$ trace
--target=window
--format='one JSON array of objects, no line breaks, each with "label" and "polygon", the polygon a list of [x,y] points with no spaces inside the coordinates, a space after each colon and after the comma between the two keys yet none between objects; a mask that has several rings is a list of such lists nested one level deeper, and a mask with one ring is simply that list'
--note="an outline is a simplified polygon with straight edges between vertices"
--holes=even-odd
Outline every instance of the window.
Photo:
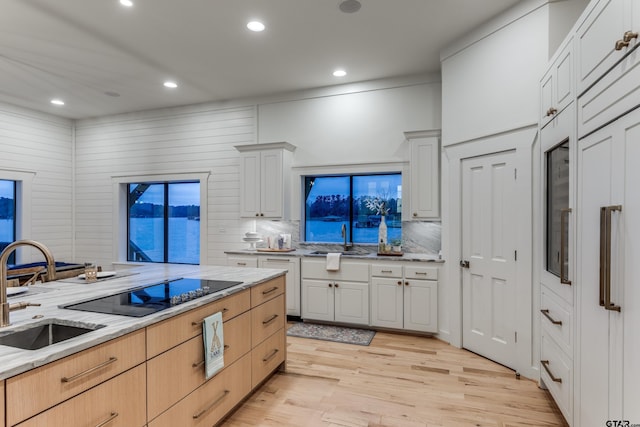
[{"label": "window", "polygon": [[402,176],[399,172],[385,174],[314,176],[305,176],[305,240],[311,242],[342,243],[344,239],[341,234],[342,224],[347,226],[347,241],[354,243],[377,243],[381,211],[372,207],[372,201],[384,204],[389,241],[400,239],[402,234],[401,223],[401,212]]},{"label": "window", "polygon": [[[8,180],[0,180],[0,253],[4,250],[5,247],[16,240],[16,182]],[[8,262],[10,264],[15,264],[15,252],[10,255]]]},{"label": "window", "polygon": [[166,263],[198,264],[200,259],[200,182],[164,182],[162,183],[134,183],[128,184],[128,261],[136,261]]}]

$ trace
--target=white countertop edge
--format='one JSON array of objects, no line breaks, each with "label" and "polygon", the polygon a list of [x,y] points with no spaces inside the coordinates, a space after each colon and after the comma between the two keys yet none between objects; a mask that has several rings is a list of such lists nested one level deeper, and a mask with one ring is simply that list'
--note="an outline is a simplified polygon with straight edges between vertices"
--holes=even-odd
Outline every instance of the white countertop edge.
[{"label": "white countertop edge", "polygon": [[[365,253],[361,254],[355,254],[345,255],[342,259],[348,259],[396,261],[430,262],[437,263],[443,263],[446,261],[437,257],[438,255],[418,253],[405,253],[401,256],[391,256],[379,255],[376,253]],[[301,257],[323,257],[326,255],[320,254],[311,254],[316,250],[308,249],[296,249],[295,251],[287,252],[271,252],[246,249],[242,250],[229,250],[224,252],[225,254],[234,255],[247,255],[270,256]]]}]

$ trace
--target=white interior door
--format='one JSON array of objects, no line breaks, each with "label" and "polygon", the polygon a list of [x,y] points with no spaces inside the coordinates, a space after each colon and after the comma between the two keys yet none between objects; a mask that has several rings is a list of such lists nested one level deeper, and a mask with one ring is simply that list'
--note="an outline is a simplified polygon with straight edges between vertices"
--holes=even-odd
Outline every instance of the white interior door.
[{"label": "white interior door", "polygon": [[518,212],[516,189],[515,150],[462,160],[462,248],[463,260],[469,262],[469,268],[462,268],[463,304],[463,347],[506,366],[515,368],[517,364],[516,343],[516,241],[516,219]]}]

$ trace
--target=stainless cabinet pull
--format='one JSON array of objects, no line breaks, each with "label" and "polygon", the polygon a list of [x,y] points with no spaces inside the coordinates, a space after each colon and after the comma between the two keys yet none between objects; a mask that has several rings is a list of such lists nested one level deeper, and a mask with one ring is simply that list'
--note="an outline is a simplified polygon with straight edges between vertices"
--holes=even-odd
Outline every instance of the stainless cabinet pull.
[{"label": "stainless cabinet pull", "polygon": [[[605,238],[604,247],[605,251],[604,256],[601,254],[601,261],[604,260],[604,280],[601,286],[601,290],[604,295],[604,308],[607,310],[620,312],[622,308],[611,301],[611,222],[612,212],[616,211],[620,212],[622,209],[622,205],[613,205],[604,208],[604,217]],[[601,250],[602,248],[602,238],[601,236]],[[602,216],[602,208],[601,210],[601,218]],[[602,224],[601,226],[601,232],[602,230]]]},{"label": "stainless cabinet pull", "polygon": [[567,229],[565,224],[568,222],[568,215],[572,212],[571,208],[566,208],[561,210],[560,217],[560,278],[560,283],[570,285],[573,283],[568,279],[568,275],[565,269],[565,263],[564,261],[566,257],[565,251],[565,247],[567,244],[565,234],[567,233]]},{"label": "stainless cabinet pull", "polygon": [[391,273],[394,271],[390,270],[381,270],[381,273]]},{"label": "stainless cabinet pull", "polygon": [[629,46],[630,42],[629,41],[621,40],[617,40],[615,44],[615,50],[618,51],[619,51],[628,46]]},{"label": "stainless cabinet pull", "polygon": [[237,262],[237,265],[241,266],[245,266],[247,265],[246,262]]},{"label": "stainless cabinet pull", "polygon": [[102,427],[104,426],[120,415],[116,412],[111,412],[109,418],[97,425],[95,426],[98,427]]},{"label": "stainless cabinet pull", "polygon": [[273,287],[269,289],[262,292],[263,295],[266,295],[275,291],[279,289],[278,288],[276,285],[275,287]]},{"label": "stainless cabinet pull", "polygon": [[207,407],[198,413],[193,415],[193,419],[197,419],[201,417],[203,415],[210,410],[226,397],[230,392],[229,390],[224,390],[223,394],[219,397]]},{"label": "stainless cabinet pull", "polygon": [[556,320],[551,317],[548,309],[541,309],[540,311],[552,324],[557,325],[562,325],[562,321]]},{"label": "stainless cabinet pull", "polygon": [[282,259],[268,258],[264,261],[266,261],[278,263],[289,263],[289,261],[285,259],[285,260]]},{"label": "stainless cabinet pull", "polygon": [[275,314],[268,319],[263,321],[262,324],[265,325],[271,322],[280,316],[277,315],[279,314]]},{"label": "stainless cabinet pull", "polygon": [[279,349],[273,349],[271,353],[261,360],[264,362],[266,362],[275,356],[279,351]]},{"label": "stainless cabinet pull", "polygon": [[547,360],[541,360],[541,363],[544,368],[552,380],[552,381],[560,383],[562,383],[562,378],[556,377],[553,375],[548,366],[550,362]]},{"label": "stainless cabinet pull", "polygon": [[[203,318],[201,321],[197,322],[191,322],[191,325],[194,326],[201,326],[203,324],[204,320]],[[225,308],[224,307],[221,311],[223,315],[229,311],[229,309]]]},{"label": "stainless cabinet pull", "polygon": [[112,356],[106,361],[98,365],[70,377],[62,377],[61,380],[62,383],[67,383],[72,382],[82,377],[90,374],[117,361],[118,359]]},{"label": "stainless cabinet pull", "polygon": [[429,273],[425,272],[415,272],[415,275],[425,275],[425,276]]},{"label": "stainless cabinet pull", "polygon": [[599,263],[599,305],[604,306],[605,279],[606,269],[606,261],[605,257],[606,249],[606,207],[601,207],[600,212],[600,240]]}]

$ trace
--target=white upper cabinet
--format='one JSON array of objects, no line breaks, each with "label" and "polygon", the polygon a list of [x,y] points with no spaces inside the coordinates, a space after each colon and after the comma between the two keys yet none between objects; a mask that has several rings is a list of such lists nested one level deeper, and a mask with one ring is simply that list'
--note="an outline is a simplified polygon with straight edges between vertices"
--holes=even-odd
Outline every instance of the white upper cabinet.
[{"label": "white upper cabinet", "polygon": [[246,218],[256,218],[285,219],[289,216],[290,194],[290,172],[292,153],[295,149],[293,145],[284,142],[278,143],[243,145],[234,147],[240,152],[240,216]]},{"label": "white upper cabinet", "polygon": [[553,59],[549,68],[543,77],[541,83],[540,125],[543,126],[565,109],[571,102],[574,98],[574,71],[573,38],[568,38]]},{"label": "white upper cabinet", "polygon": [[619,61],[633,51],[638,42],[638,33],[640,29],[640,3],[636,0],[601,0],[589,6],[589,10],[584,19],[578,27],[576,36],[577,74],[577,90],[578,96],[585,91]]},{"label": "white upper cabinet", "polygon": [[440,131],[426,131],[424,132],[405,132],[406,139],[411,143],[410,174],[410,193],[409,206],[411,219],[435,219],[440,217]]}]

